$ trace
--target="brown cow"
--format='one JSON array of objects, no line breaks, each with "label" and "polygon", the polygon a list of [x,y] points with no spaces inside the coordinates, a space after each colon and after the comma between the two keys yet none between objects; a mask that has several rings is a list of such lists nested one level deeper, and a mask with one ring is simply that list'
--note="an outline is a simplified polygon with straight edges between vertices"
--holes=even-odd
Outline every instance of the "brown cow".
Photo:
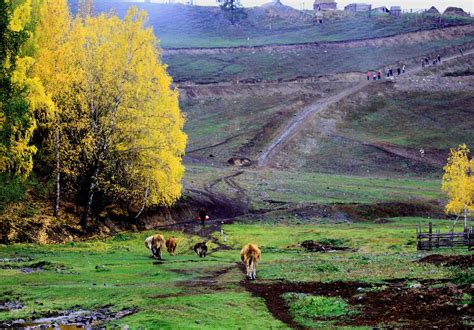
[{"label": "brown cow", "polygon": [[162,258],[162,250],[164,249],[165,245],[165,240],[162,234],[155,234],[155,235],[148,237],[145,241],[145,246],[150,249],[151,252],[153,257],[156,257],[161,260]]},{"label": "brown cow", "polygon": [[245,266],[246,266],[247,278],[251,280],[255,280],[256,278],[256,268],[261,256],[261,252],[257,245],[249,243],[241,249],[241,259]]},{"label": "brown cow", "polygon": [[166,240],[166,247],[170,255],[174,255],[175,249],[176,251],[177,242],[176,238],[172,237],[171,237]]}]

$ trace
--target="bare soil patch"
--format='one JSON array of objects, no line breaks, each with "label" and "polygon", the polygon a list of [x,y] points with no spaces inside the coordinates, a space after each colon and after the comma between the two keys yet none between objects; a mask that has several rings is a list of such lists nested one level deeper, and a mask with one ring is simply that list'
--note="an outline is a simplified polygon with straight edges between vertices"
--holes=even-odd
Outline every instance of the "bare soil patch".
[{"label": "bare soil patch", "polygon": [[359,312],[342,318],[336,324],[340,326],[398,326],[414,328],[435,327],[449,327],[462,328],[473,324],[474,304],[461,304],[460,299],[464,293],[473,294],[474,288],[460,288],[449,283],[443,287],[432,288],[424,286],[413,288],[408,288],[402,283],[390,283],[388,288],[380,290],[373,290],[370,284],[354,282],[343,282],[323,283],[319,282],[297,283],[284,282],[272,283],[263,283],[243,281],[239,283],[255,296],[264,298],[269,311],[278,319],[284,322],[293,328],[299,329],[303,327],[294,321],[282,297],[283,293],[292,292],[333,297],[340,297],[347,300],[353,309]]},{"label": "bare soil patch", "polygon": [[310,252],[326,252],[341,251],[345,251],[350,250],[350,248],[342,246],[338,246],[314,242],[313,240],[306,240],[301,243],[300,246]]},{"label": "bare soil patch", "polygon": [[433,254],[423,258],[418,261],[420,263],[428,263],[440,266],[450,267],[451,266],[457,266],[462,269],[466,269],[474,266],[474,255],[447,255]]},{"label": "bare soil patch", "polygon": [[369,292],[361,296],[353,297],[348,301],[352,305],[358,306],[360,310],[360,314],[355,315],[352,319],[340,323],[340,325],[363,326],[373,326],[375,325],[413,327],[417,328],[434,327],[453,327],[457,328],[466,326],[474,321],[473,314],[474,310],[472,304],[468,305],[463,305],[459,304],[459,300],[464,291],[458,288],[454,285],[449,285],[439,288],[424,288],[403,289],[396,287],[391,287],[385,290],[376,292]]},{"label": "bare soil patch", "polygon": [[358,288],[367,288],[368,284],[353,282],[343,282],[323,283],[319,282],[295,283],[288,282],[266,283],[260,283],[256,282],[242,281],[239,283],[255,296],[264,298],[266,304],[269,310],[273,315],[276,318],[287,324],[293,328],[298,329],[303,328],[295,322],[289,312],[282,295],[288,292],[305,293],[309,294],[329,296],[337,296],[345,298],[349,298],[353,296],[358,292]]}]

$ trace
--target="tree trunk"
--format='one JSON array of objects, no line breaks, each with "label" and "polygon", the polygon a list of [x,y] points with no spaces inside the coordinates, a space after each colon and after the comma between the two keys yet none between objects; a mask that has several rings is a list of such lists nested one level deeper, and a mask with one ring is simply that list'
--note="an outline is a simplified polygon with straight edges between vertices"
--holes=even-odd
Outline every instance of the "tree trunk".
[{"label": "tree trunk", "polygon": [[86,204],[83,215],[81,219],[81,228],[86,229],[88,225],[88,215],[91,209],[92,204],[95,191],[97,185],[97,181],[99,170],[100,163],[98,160],[95,166],[94,171],[94,172],[91,178],[91,181],[89,187]]},{"label": "tree trunk", "polygon": [[143,203],[141,208],[135,217],[135,219],[138,219],[144,210],[145,210],[147,202],[148,195],[149,193],[150,177],[148,176],[147,182],[147,186],[145,192]]},{"label": "tree trunk", "polygon": [[468,228],[467,221],[467,206],[465,206],[464,211],[464,232],[467,232]]},{"label": "tree trunk", "polygon": [[60,150],[59,141],[60,137],[59,128],[56,128],[55,148],[56,150],[56,191],[55,204],[53,216],[58,217],[58,214],[60,206],[60,154]]}]

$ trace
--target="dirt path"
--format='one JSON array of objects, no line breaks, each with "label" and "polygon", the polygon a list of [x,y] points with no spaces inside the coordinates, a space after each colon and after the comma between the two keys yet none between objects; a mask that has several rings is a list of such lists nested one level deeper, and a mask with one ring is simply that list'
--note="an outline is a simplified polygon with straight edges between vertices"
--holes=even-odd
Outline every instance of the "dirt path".
[{"label": "dirt path", "polygon": [[[335,95],[319,100],[305,108],[301,113],[296,116],[287,124],[282,132],[269,144],[263,150],[258,159],[258,167],[264,167],[269,165],[271,158],[281,150],[284,145],[297,135],[310,116],[320,113],[331,105],[336,103],[362,90],[374,81],[363,81],[352,87],[344,90]],[[408,72],[404,75],[415,74],[423,70],[420,66],[407,71]],[[459,54],[458,55],[447,57],[443,59],[444,62],[452,60],[463,56]],[[473,50],[464,53],[464,55],[474,54]],[[324,133],[332,133],[327,128]],[[394,152],[393,147],[390,152]]]}]

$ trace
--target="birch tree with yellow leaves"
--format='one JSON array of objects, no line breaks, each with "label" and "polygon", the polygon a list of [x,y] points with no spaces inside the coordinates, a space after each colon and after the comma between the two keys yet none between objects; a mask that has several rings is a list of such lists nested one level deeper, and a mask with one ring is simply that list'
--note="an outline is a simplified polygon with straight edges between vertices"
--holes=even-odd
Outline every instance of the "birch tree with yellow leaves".
[{"label": "birch tree with yellow leaves", "polygon": [[442,180],[442,190],[448,195],[448,202],[445,208],[446,214],[454,214],[458,216],[463,215],[465,228],[467,228],[467,217],[469,213],[474,212],[474,159],[469,159],[469,148],[464,144],[455,149],[451,149],[447,164],[444,168],[444,174]]},{"label": "birch tree with yellow leaves", "polygon": [[[56,171],[62,175],[60,180],[75,188],[68,188],[83,207],[82,224],[86,228],[98,192],[102,201],[119,203],[139,215],[146,205],[172,205],[181,195],[181,180],[185,171],[181,159],[184,153],[187,138],[183,131],[184,119],[179,109],[178,93],[171,85],[172,81],[160,59],[160,52],[157,40],[151,29],[145,27],[146,13],[131,8],[123,20],[111,15],[92,17],[83,15],[73,20],[67,12],[66,0],[44,0],[37,34],[40,47],[36,70],[55,103],[55,129],[49,128],[56,133],[49,135],[58,157]],[[58,21],[48,26],[54,16]]]}]

